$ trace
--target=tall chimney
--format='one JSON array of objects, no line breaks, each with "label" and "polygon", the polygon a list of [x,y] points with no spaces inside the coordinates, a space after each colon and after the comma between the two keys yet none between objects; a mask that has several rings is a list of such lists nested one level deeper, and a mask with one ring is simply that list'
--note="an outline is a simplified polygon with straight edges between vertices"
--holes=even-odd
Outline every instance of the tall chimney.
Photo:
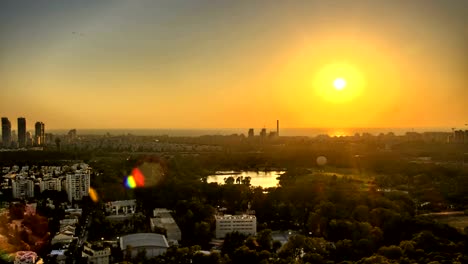
[{"label": "tall chimney", "polygon": [[277,120],[277,136],[279,136],[279,120]]}]

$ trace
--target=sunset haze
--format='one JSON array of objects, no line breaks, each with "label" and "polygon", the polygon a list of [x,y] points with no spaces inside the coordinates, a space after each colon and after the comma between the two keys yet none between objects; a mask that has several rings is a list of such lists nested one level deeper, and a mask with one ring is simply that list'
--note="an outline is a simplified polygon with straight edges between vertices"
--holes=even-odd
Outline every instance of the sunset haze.
[{"label": "sunset haze", "polygon": [[[0,114],[14,120],[22,115],[28,119],[28,128],[38,119],[47,124],[47,129],[84,128],[211,128],[260,127],[280,119],[283,127],[461,127],[468,122],[467,90],[468,28],[468,1],[363,1],[117,1],[3,1],[0,5]],[[339,91],[333,87],[333,80],[343,78],[347,86]]]}]

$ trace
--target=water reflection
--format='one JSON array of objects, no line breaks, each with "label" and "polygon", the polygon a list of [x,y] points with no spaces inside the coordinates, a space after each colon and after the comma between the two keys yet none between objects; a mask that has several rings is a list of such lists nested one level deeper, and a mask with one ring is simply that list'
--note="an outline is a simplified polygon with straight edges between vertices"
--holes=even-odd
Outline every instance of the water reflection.
[{"label": "water reflection", "polygon": [[244,179],[247,177],[251,178],[250,182],[251,186],[260,186],[264,188],[276,187],[278,183],[277,177],[278,177],[286,171],[236,171],[216,171],[215,175],[211,175],[207,177],[207,182],[210,183],[215,182],[219,184],[224,184],[225,182],[224,180],[230,177],[233,177],[235,181],[240,177],[243,177],[240,179]]}]

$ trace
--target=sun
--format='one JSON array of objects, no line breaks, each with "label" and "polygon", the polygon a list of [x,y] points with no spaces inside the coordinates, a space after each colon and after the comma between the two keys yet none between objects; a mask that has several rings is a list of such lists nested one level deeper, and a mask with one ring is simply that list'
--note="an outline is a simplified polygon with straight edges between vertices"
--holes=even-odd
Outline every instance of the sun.
[{"label": "sun", "polygon": [[344,89],[345,88],[347,84],[345,79],[342,78],[338,78],[333,81],[333,85],[335,88],[335,89],[340,91]]},{"label": "sun", "polygon": [[318,96],[327,101],[335,103],[343,103],[350,102],[354,100],[364,93],[366,85],[365,77],[359,69],[355,65],[344,62],[339,62],[333,63],[324,66],[316,72],[313,81],[313,86]]}]

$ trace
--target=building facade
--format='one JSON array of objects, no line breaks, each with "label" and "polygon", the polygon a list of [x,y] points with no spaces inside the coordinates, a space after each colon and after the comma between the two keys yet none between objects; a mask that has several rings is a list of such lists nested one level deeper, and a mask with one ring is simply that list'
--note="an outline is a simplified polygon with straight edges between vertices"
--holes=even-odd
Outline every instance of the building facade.
[{"label": "building facade", "polygon": [[1,118],[2,124],[2,143],[3,147],[7,148],[11,146],[11,140],[12,142],[11,133],[11,123],[8,118],[4,117]]},{"label": "building facade", "polygon": [[62,186],[61,180],[58,178],[50,178],[40,182],[40,191],[41,193],[46,190],[51,190],[60,191],[62,190],[61,186]]},{"label": "building facade", "polygon": [[151,233],[137,233],[135,234],[131,234],[120,237],[120,248],[123,252],[125,256],[130,255],[133,259],[140,252],[146,251],[146,258],[152,258],[164,254],[167,250],[169,246],[167,240],[163,235]]},{"label": "building facade", "polygon": [[20,117],[19,119],[18,117],[18,145],[21,149],[22,148],[26,147],[26,120],[24,117]]},{"label": "building facade", "polygon": [[34,183],[32,180],[26,179],[22,177],[18,177],[13,180],[12,181],[12,190],[13,198],[17,199],[26,198],[33,198],[34,196]]},{"label": "building facade", "polygon": [[41,146],[45,145],[45,124],[41,122],[36,122],[35,125],[35,133],[34,142],[36,146]]},{"label": "building facade", "polygon": [[257,226],[256,217],[253,215],[225,215],[221,216],[217,215],[215,216],[216,222],[216,238],[223,238],[228,233],[234,232],[236,231],[243,234],[250,235],[256,235]]},{"label": "building facade", "polygon": [[154,218],[150,218],[150,225],[153,232],[155,232],[158,228],[166,230],[166,236],[169,244],[175,244],[181,240],[181,233],[180,229],[175,221],[172,216],[170,211],[164,208],[156,208],[153,212]]},{"label": "building facade", "polygon": [[69,201],[71,202],[74,200],[82,200],[83,196],[88,196],[89,194],[90,180],[90,175],[89,171],[87,172],[77,172],[74,174],[70,174],[66,175],[65,186]]},{"label": "building facade", "polygon": [[15,257],[14,264],[35,264],[38,259],[38,257],[36,253],[32,251],[18,251],[17,253],[16,251]]}]

